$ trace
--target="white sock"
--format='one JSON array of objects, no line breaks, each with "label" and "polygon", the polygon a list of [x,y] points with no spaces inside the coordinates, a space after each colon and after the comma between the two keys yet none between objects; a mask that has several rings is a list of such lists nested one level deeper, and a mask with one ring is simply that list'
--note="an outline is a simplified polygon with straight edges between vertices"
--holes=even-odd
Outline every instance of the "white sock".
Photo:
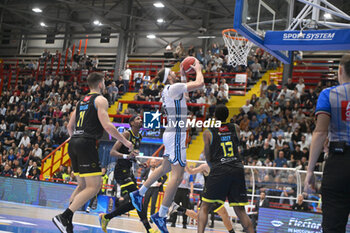
[{"label": "white sock", "polygon": [[139,192],[141,196],[145,196],[146,191],[147,193],[148,188],[146,186],[142,186],[139,190]]},{"label": "white sock", "polygon": [[161,205],[159,211],[159,216],[163,218],[167,216],[168,210],[170,208],[163,205]]}]

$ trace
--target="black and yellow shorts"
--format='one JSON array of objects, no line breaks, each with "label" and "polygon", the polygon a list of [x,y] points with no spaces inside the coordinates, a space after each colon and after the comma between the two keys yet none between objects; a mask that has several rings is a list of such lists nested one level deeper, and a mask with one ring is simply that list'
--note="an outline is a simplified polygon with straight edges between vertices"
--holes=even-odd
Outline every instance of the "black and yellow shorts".
[{"label": "black and yellow shorts", "polygon": [[223,204],[228,199],[230,206],[243,206],[248,204],[248,200],[246,190],[244,171],[243,167],[233,167],[228,165],[224,165],[221,167],[212,169],[206,181],[202,197],[202,201],[209,203],[218,203]]},{"label": "black and yellow shorts", "polygon": [[[137,187],[136,180],[133,175],[125,176],[120,177],[122,176],[117,177],[118,175],[115,176],[115,177],[118,184],[120,185],[122,197],[123,196],[127,194],[137,190]],[[116,175],[116,170],[115,173]]]},{"label": "black and yellow shorts", "polygon": [[69,156],[71,160],[73,170],[75,175],[82,177],[95,176],[100,176],[102,175],[97,147],[96,140],[91,138],[76,137],[72,137],[69,143],[68,150]]}]

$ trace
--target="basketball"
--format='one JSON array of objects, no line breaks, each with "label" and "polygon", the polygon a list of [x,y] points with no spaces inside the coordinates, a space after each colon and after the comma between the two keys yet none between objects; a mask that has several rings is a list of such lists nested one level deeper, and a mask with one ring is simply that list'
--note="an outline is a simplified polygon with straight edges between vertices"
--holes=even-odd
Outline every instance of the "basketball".
[{"label": "basketball", "polygon": [[189,56],[185,58],[181,63],[180,67],[182,67],[182,68],[186,74],[191,74],[195,73],[195,70],[190,66],[193,65],[194,65],[196,60],[197,60],[196,58],[192,56]]}]

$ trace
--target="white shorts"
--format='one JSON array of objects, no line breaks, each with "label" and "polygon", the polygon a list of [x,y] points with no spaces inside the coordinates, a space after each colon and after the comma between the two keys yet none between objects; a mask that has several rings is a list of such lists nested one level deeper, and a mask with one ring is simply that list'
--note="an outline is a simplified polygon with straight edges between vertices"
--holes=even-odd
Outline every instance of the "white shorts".
[{"label": "white shorts", "polygon": [[173,132],[164,132],[163,137],[163,143],[165,147],[164,155],[162,156],[167,157],[168,157],[169,162],[174,165],[180,164],[183,167],[187,166],[186,165],[186,132],[181,132],[177,133]]}]

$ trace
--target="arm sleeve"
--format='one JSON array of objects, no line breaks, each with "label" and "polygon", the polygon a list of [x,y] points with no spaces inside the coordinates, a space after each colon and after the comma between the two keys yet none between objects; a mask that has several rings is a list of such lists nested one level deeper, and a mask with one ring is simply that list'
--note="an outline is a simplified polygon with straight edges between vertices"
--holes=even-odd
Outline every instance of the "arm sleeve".
[{"label": "arm sleeve", "polygon": [[329,97],[331,89],[330,88],[326,88],[328,89],[323,90],[320,94],[318,98],[316,107],[315,114],[316,116],[323,113],[324,114],[331,115],[331,105],[329,99]]},{"label": "arm sleeve", "polygon": [[192,175],[190,175],[189,180],[190,184],[192,182],[194,182],[194,176]]},{"label": "arm sleeve", "polygon": [[186,83],[175,83],[177,84],[170,85],[168,93],[171,98],[176,99],[180,99],[182,94],[186,92],[187,92],[187,87]]}]

